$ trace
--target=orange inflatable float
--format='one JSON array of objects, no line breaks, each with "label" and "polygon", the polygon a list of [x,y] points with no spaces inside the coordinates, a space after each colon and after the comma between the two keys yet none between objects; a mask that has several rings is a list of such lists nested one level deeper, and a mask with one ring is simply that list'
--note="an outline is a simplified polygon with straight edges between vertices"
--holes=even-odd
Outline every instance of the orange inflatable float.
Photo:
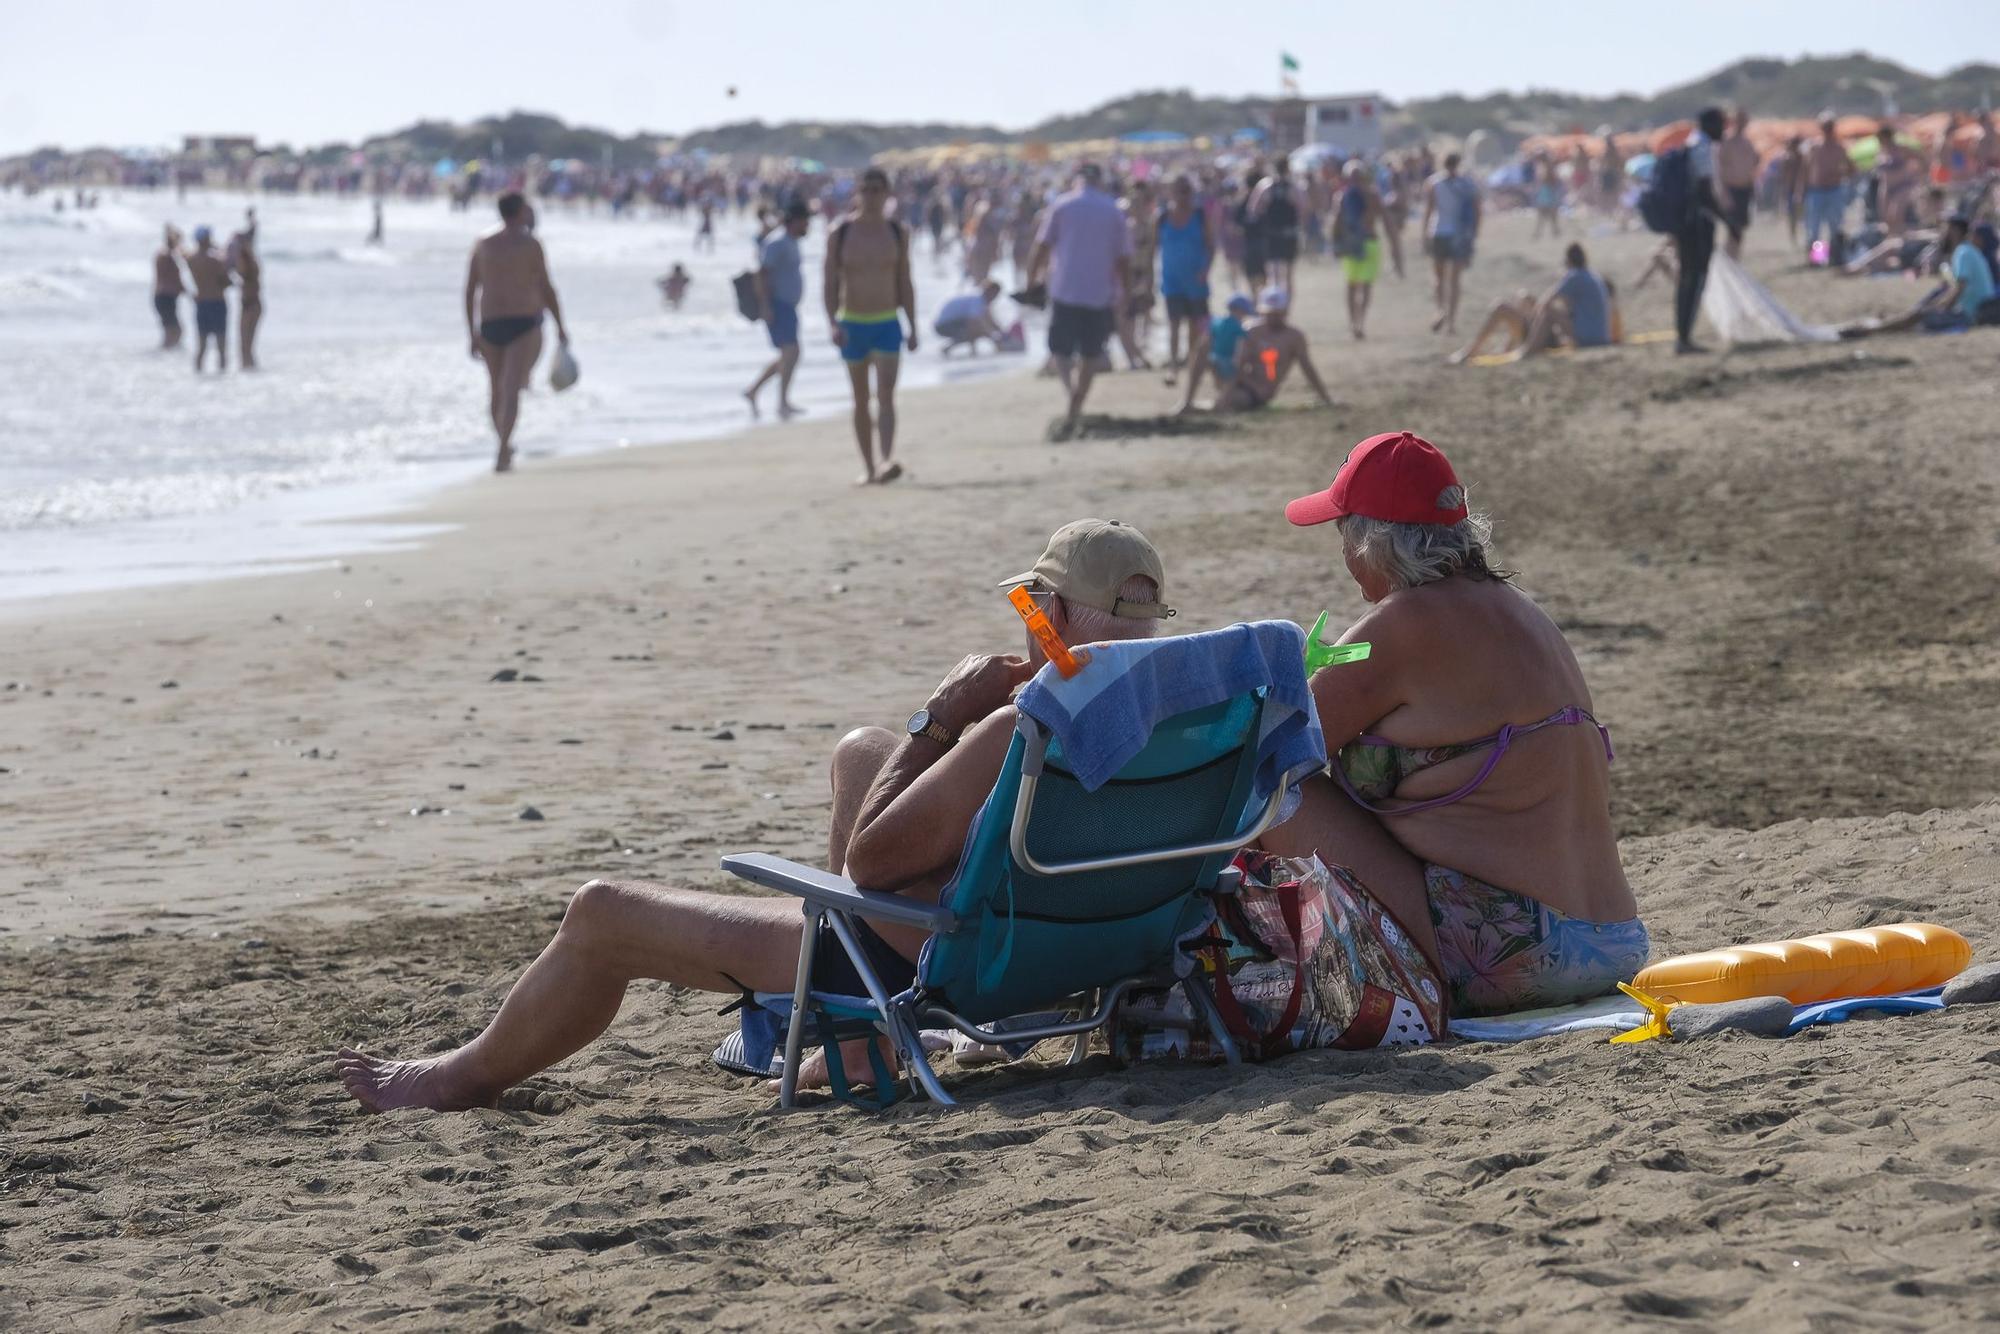
[{"label": "orange inflatable float", "polygon": [[1762,996],[1781,996],[1795,1005],[1860,996],[1879,996],[1939,986],[1969,965],[1973,951],[1966,939],[1948,928],[1926,923],[1900,923],[1768,943],[1750,944],[1677,957],[1649,965],[1633,981],[1633,986],[1666,1003],[1712,1003]]}]

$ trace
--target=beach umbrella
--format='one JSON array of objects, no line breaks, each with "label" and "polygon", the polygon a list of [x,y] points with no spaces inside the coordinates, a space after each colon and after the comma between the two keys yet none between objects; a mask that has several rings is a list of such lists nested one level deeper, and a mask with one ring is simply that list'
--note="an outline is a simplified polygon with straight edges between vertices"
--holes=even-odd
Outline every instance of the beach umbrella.
[{"label": "beach umbrella", "polygon": [[447,177],[455,173],[458,168],[456,162],[448,156],[440,159],[434,164],[433,171],[435,176],[441,178]]},{"label": "beach umbrella", "polygon": [[1264,131],[1253,127],[1237,130],[1232,137],[1232,142],[1245,143],[1263,143],[1267,137]]},{"label": "beach umbrella", "polygon": [[1306,144],[1289,154],[1289,165],[1294,172],[1308,173],[1328,160],[1344,160],[1345,153],[1335,146],[1322,143]]},{"label": "beach umbrella", "polygon": [[1649,180],[1657,160],[1654,154],[1644,153],[1628,159],[1623,166],[1627,175],[1640,180]]},{"label": "beach umbrella", "polygon": [[1179,132],[1152,130],[1125,133],[1119,136],[1119,142],[1137,144],[1178,144],[1187,142],[1187,136]]}]

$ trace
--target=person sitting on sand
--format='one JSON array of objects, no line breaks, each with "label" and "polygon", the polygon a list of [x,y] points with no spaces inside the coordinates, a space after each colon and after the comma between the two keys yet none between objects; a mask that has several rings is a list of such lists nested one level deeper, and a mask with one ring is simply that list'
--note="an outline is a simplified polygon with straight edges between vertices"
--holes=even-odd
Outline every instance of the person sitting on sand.
[{"label": "person sitting on sand", "polygon": [[1465,1017],[1547,1006],[1607,994],[1646,963],[1650,942],[1622,868],[1608,804],[1610,736],[1598,722],[1581,669],[1560,628],[1489,559],[1490,521],[1467,508],[1464,488],[1441,451],[1408,431],[1375,436],[1355,446],[1328,489],[1291,502],[1285,515],[1296,526],[1336,523],[1346,569],[1370,608],[1339,640],[1372,645],[1368,658],[1319,670],[1311,682],[1328,752],[1338,756],[1328,775],[1307,782],[1300,811],[1261,840],[1265,849],[1346,867],[1409,933],[1447,981],[1451,1014]]},{"label": "person sitting on sand", "polygon": [[1299,368],[1324,407],[1334,405],[1311,359],[1307,336],[1288,321],[1289,296],[1284,289],[1274,286],[1265,289],[1258,302],[1259,321],[1247,329],[1237,347],[1234,363],[1235,374],[1213,402],[1212,412],[1252,411],[1270,406],[1295,365]]},{"label": "person sitting on sand", "polygon": [[1980,324],[2000,324],[2000,301],[1996,301],[1996,277],[1993,264],[1973,240],[1967,218],[1955,216],[1947,223],[1939,244],[1939,253],[1947,258],[1949,280],[1931,291],[1907,313],[1887,319],[1869,319],[1842,326],[1839,334],[1846,339],[1919,329],[1929,332],[1958,332]]},{"label": "person sitting on sand", "polygon": [[[730,995],[792,990],[803,922],[796,900],[599,879],[576,890],[555,937],[521,976],[486,1029],[469,1043],[438,1056],[397,1061],[342,1047],[336,1069],[345,1089],[370,1111],[417,1107],[452,1110],[496,1105],[504,1091],[581,1049],[608,1029],[631,981],[644,978]],[[932,903],[958,861],[966,833],[996,781],[1016,728],[1012,695],[1044,661],[1031,635],[1024,656],[975,654],[962,659],[901,729],[864,728],[848,733],[833,750],[828,864],[865,886]],[[1115,521],[1085,518],[1056,531],[1036,565],[1000,585],[1027,587],[1067,645],[1150,637],[1173,610],[1164,604],[1165,575],[1157,552],[1139,530]],[[898,990],[913,981],[923,931],[857,922],[855,928],[886,984]],[[827,927],[814,962],[814,987],[858,994],[863,984]],[[847,1068],[867,1068],[862,1047]],[[1018,620],[996,597],[995,614]]]},{"label": "person sitting on sand", "polygon": [[1506,341],[1497,351],[1518,360],[1555,347],[1584,348],[1606,346],[1616,341],[1617,312],[1615,295],[1609,283],[1589,268],[1586,253],[1580,244],[1571,243],[1565,253],[1566,273],[1538,300],[1525,291],[1496,305],[1471,341],[1448,359],[1451,364],[1461,364],[1483,354],[1490,339],[1504,332]]},{"label": "person sitting on sand", "polygon": [[953,297],[940,308],[934,323],[934,330],[945,342],[940,355],[948,356],[956,347],[968,347],[976,354],[978,341],[985,338],[998,350],[1003,332],[992,316],[992,304],[1001,293],[1001,284],[989,279],[976,290]]},{"label": "person sitting on sand", "polygon": [[1214,376],[1218,399],[1229,392],[1237,373],[1236,354],[1247,331],[1245,320],[1255,313],[1253,303],[1245,296],[1237,294],[1230,297],[1224,314],[1212,319],[1200,340],[1191,346],[1189,354],[1190,378],[1179,412],[1183,414],[1191,412],[1204,372]]}]

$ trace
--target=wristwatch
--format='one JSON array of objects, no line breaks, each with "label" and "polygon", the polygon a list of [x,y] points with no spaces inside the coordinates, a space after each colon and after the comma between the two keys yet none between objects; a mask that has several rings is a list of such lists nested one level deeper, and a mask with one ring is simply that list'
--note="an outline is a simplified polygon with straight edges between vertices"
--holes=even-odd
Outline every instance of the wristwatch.
[{"label": "wristwatch", "polygon": [[907,732],[912,736],[924,736],[948,747],[954,745],[958,739],[958,734],[932,718],[927,709],[920,709],[908,719]]}]

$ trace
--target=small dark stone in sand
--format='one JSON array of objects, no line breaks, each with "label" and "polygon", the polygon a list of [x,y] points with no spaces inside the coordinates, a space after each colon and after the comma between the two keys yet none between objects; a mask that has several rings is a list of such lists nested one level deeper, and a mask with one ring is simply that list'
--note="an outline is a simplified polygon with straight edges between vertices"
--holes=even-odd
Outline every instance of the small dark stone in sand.
[{"label": "small dark stone in sand", "polygon": [[262,938],[250,937],[245,939],[241,942],[244,949],[262,949],[267,947],[268,942]]},{"label": "small dark stone in sand", "polygon": [[168,680],[161,683],[159,688],[164,689],[175,689],[179,688],[179,683],[174,680]]},{"label": "small dark stone in sand", "polygon": [[542,813],[536,808],[532,806],[526,806],[515,817],[520,820],[535,821],[541,821],[545,819]]},{"label": "small dark stone in sand", "polygon": [[101,1094],[85,1093],[82,1108],[86,1114],[111,1114],[126,1110],[126,1104]]},{"label": "small dark stone in sand", "polygon": [[522,673],[518,679],[523,683],[541,683],[544,679],[536,675],[529,673]]},{"label": "small dark stone in sand", "polygon": [[583,745],[583,740],[576,738],[561,738],[558,743],[560,745],[573,746]]},{"label": "small dark stone in sand", "polygon": [[779,731],[786,730],[787,725],[780,723],[752,723],[747,725],[747,730],[754,731]]},{"label": "small dark stone in sand", "polygon": [[489,683],[501,682],[515,682],[521,674],[514,668],[505,668],[497,671],[489,677]]},{"label": "small dark stone in sand", "polygon": [[425,804],[411,809],[409,813],[412,817],[447,813],[443,808],[432,806]]},{"label": "small dark stone in sand", "polygon": [[12,770],[4,766],[0,766],[0,774],[7,774],[12,772]]},{"label": "small dark stone in sand", "polygon": [[713,733],[710,739],[721,741],[732,741],[736,739],[733,731],[726,729]]},{"label": "small dark stone in sand", "polygon": [[237,778],[248,779],[251,775],[250,771],[246,769],[237,771],[235,775]]},{"label": "small dark stone in sand", "polygon": [[465,791],[466,785],[462,783],[453,783],[448,785],[448,790],[459,791]]},{"label": "small dark stone in sand", "polygon": [[696,730],[695,726],[683,724],[669,724],[669,730],[679,732],[686,732]]},{"label": "small dark stone in sand", "polygon": [[131,704],[136,702],[135,697],[122,697],[120,702],[126,704]]},{"label": "small dark stone in sand", "polygon": [[704,763],[698,767],[703,770],[719,770],[726,769],[729,767],[728,762],[714,761]]}]

